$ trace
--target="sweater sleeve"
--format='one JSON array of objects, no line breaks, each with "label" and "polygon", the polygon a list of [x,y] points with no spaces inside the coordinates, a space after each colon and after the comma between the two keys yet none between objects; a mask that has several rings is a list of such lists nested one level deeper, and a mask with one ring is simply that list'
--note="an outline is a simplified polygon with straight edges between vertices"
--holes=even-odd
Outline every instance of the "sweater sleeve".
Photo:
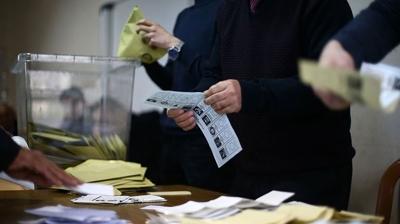
[{"label": "sweater sleeve", "polygon": [[[174,63],[176,62],[169,60],[165,66],[161,66],[159,62],[155,62],[150,64],[143,64],[144,67],[147,73],[154,83],[156,83],[160,88],[164,90],[168,90],[172,89],[173,77]],[[175,35],[176,31],[176,30],[180,23],[183,12],[181,12],[177,17],[173,32]],[[190,53],[187,53],[189,54],[184,56],[188,57]]]},{"label": "sweater sleeve", "polygon": [[1,145],[0,152],[0,171],[4,171],[8,169],[8,168],[18,155],[20,148],[12,139],[1,126],[0,131],[0,141]]},{"label": "sweater sleeve", "polygon": [[334,38],[339,41],[342,45],[353,57],[358,67],[360,66],[363,61],[377,63],[397,45],[400,43],[400,0],[376,0],[365,10],[358,15],[355,20],[342,29]]},{"label": "sweater sleeve", "polygon": [[173,62],[170,61],[169,60],[165,66],[160,65],[159,62],[155,62],[150,64],[143,64],[146,71],[149,76],[160,88],[164,90],[168,90],[172,88],[172,81],[173,77],[172,76]]},{"label": "sweater sleeve", "polygon": [[[310,87],[303,85],[296,74],[289,78],[275,79],[240,80],[242,92],[242,112],[247,113],[267,113],[272,116],[282,117],[290,119],[294,119],[310,117],[328,110],[315,95]],[[332,36],[342,27],[352,19],[352,12],[346,0],[315,0],[313,1],[305,1],[307,5],[304,8],[302,20],[300,23],[301,35],[300,47],[303,51],[301,57],[317,60],[323,47]]]}]

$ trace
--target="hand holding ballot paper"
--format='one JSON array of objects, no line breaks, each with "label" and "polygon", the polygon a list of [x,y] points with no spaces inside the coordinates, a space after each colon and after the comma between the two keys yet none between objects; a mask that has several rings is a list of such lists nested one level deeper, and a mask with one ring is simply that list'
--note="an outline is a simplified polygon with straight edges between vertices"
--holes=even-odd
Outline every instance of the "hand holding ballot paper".
[{"label": "hand holding ballot paper", "polygon": [[147,103],[169,109],[179,108],[188,111],[192,111],[186,115],[189,116],[194,116],[195,123],[200,129],[206,138],[218,167],[223,165],[240,152],[242,148],[238,138],[230,123],[226,114],[219,114],[210,106],[205,104],[203,93],[199,92],[194,92],[190,93],[186,92],[164,91],[159,91],[146,100]]},{"label": "hand holding ballot paper", "polygon": [[142,11],[137,6],[133,8],[133,10],[127,22],[124,26],[121,34],[119,46],[118,51],[118,57],[136,58],[140,60],[145,63],[151,63],[157,60],[166,54],[166,50],[164,49],[152,47],[146,43],[146,38],[145,40],[144,32],[138,32],[139,28],[140,27],[136,24],[144,18]]},{"label": "hand holding ballot paper", "polygon": [[[303,82],[310,85],[319,90],[328,91],[340,97],[349,102],[359,103],[376,109],[380,109],[389,113],[395,110],[400,99],[399,82],[400,84],[400,69],[385,65],[380,64],[376,65],[370,64],[363,64],[360,72],[353,71],[349,70],[325,68],[319,66],[311,62],[303,61],[300,64],[300,70],[301,78]],[[325,95],[321,96],[325,92],[320,92],[320,97],[324,99],[326,105],[333,105],[332,108],[335,109],[334,105],[335,105],[334,99],[328,102],[327,102],[329,95]],[[336,107],[336,109],[344,109],[341,107]],[[338,105],[343,105],[342,103],[338,103]]]}]

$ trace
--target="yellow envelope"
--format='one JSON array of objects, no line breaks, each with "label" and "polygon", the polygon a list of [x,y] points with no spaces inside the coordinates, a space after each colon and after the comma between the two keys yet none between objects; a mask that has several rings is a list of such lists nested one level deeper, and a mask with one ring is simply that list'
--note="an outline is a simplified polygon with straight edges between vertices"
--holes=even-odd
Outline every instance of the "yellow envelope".
[{"label": "yellow envelope", "polygon": [[319,220],[329,220],[333,217],[334,213],[334,209],[333,209],[326,207],[320,206],[316,206],[304,204],[296,204],[292,205],[284,204],[279,207],[275,212],[285,214],[293,218],[296,222],[303,223],[310,223]]},{"label": "yellow envelope", "polygon": [[150,47],[149,45],[144,42],[142,33],[137,33],[138,26],[135,24],[140,20],[144,18],[143,14],[139,7],[135,6],[129,18],[127,23],[125,24],[121,33],[119,46],[118,51],[118,57],[133,58],[140,59],[144,63],[151,63],[159,59],[165,55],[167,51],[165,49],[157,48]]},{"label": "yellow envelope", "polygon": [[371,215],[362,214],[353,212],[344,211],[340,211],[340,212],[335,213],[334,220],[345,221],[351,220],[355,220],[362,221],[370,223],[382,223],[382,222],[384,219],[384,217],[377,216]]},{"label": "yellow envelope", "polygon": [[95,160],[91,159],[77,166],[66,169],[66,172],[78,178],[83,181],[88,182],[107,180],[126,177],[134,175],[137,173],[137,169],[142,166],[139,164],[122,161],[112,160]]}]

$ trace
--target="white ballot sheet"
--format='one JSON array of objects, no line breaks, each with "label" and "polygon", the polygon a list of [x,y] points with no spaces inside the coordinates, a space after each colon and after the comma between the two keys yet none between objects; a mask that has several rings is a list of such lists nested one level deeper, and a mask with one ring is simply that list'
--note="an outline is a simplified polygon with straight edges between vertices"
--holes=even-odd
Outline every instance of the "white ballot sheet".
[{"label": "white ballot sheet", "polygon": [[114,190],[113,186],[109,185],[92,183],[85,183],[78,186],[70,188],[65,188],[68,190],[70,190],[77,193],[83,194],[102,195],[106,195],[110,196],[114,195]]},{"label": "white ballot sheet", "polygon": [[208,143],[218,167],[222,166],[239,153],[242,149],[241,145],[237,136],[229,121],[228,117],[224,114],[219,114],[210,106],[205,104],[203,93],[199,92],[187,92],[165,91],[161,91],[156,93],[147,99],[146,103],[169,109],[175,108],[179,108],[187,110],[191,110],[194,112],[197,126],[200,128]]},{"label": "white ballot sheet", "polygon": [[111,210],[90,209],[88,208],[77,208],[67,207],[60,205],[56,206],[47,206],[39,208],[33,209],[29,209],[25,210],[27,213],[32,214],[39,216],[53,218],[57,218],[67,220],[73,223],[77,223],[82,222],[86,223],[103,222],[110,222],[118,218],[116,212]]},{"label": "white ballot sheet", "polygon": [[294,193],[292,192],[273,191],[272,191],[256,199],[257,202],[260,202],[269,205],[274,206],[278,206],[284,202],[286,200],[294,195]]},{"label": "white ballot sheet", "polygon": [[94,204],[128,204],[147,203],[151,203],[164,202],[168,201],[166,199],[159,196],[148,195],[132,196],[115,196],[95,195],[87,195],[72,199],[71,201],[75,203]]},{"label": "white ballot sheet", "polygon": [[156,206],[152,205],[141,208],[141,209],[146,210],[152,210],[161,213],[160,216],[164,215],[170,217],[174,216],[179,217],[186,216],[184,217],[199,219],[219,219],[228,217],[238,213],[244,209],[273,209],[281,205],[283,201],[289,198],[294,195],[294,193],[288,192],[275,191],[271,191],[256,200],[256,201],[244,198],[238,197],[221,196],[213,200],[202,202],[189,201],[183,204],[176,206],[168,207],[170,206]]}]

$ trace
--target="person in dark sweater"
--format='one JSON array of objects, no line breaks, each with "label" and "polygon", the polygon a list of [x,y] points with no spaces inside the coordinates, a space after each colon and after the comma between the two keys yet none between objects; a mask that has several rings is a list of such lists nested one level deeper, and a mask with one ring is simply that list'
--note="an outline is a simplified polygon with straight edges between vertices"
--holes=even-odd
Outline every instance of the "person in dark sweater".
[{"label": "person in dark sweater", "polygon": [[[146,20],[140,21],[138,32],[142,31],[146,32],[145,37],[151,46],[162,48],[169,50],[169,59],[166,65],[162,66],[157,62],[150,64],[144,64],[145,69],[153,81],[161,88],[165,90],[184,91],[189,91],[197,85],[200,79],[199,75],[189,73],[189,67],[197,57],[209,57],[212,48],[215,36],[215,22],[217,10],[221,2],[220,0],[195,0],[194,5],[185,9],[178,15],[174,30],[173,35],[169,33],[159,25],[153,22]],[[213,159],[212,154],[204,137],[198,128],[188,132],[184,132],[177,126],[173,120],[169,118],[163,113],[160,120],[162,131],[162,149],[160,179],[161,184],[188,184],[195,186],[223,192],[229,188],[229,184],[233,170],[229,165],[219,170]]]},{"label": "person in dark sweater", "polygon": [[[215,46],[208,62],[204,63],[202,59],[195,60],[191,67],[191,73],[202,74],[202,78],[195,90],[205,90],[205,102],[213,107],[218,113],[228,113],[233,126],[237,133],[244,150],[235,158],[236,172],[231,191],[232,194],[250,198],[256,198],[272,190],[295,191],[294,200],[315,204],[332,206],[339,209],[347,209],[351,184],[352,170],[352,158],[355,153],[351,143],[350,126],[350,111],[333,112],[326,108],[309,87],[304,86],[299,80],[297,62],[299,58],[317,59],[324,45],[337,31],[352,19],[352,13],[346,0],[300,0],[292,1],[270,0],[225,0],[217,18],[217,34]],[[167,112],[183,130],[190,130],[194,125],[193,112],[176,109]]]},{"label": "person in dark sweater", "polygon": [[[360,13],[355,19],[338,33],[326,46],[320,59],[320,66],[345,69],[353,70],[360,67],[362,62],[367,62],[374,63],[378,62],[400,43],[400,0],[376,0],[365,10]],[[329,108],[339,110],[348,108],[350,103],[335,95],[322,90],[316,90],[317,94],[321,99]]]},{"label": "person in dark sweater", "polygon": [[14,178],[26,180],[33,182],[39,185],[48,187],[53,185],[60,186],[66,186],[71,187],[79,185],[81,182],[77,179],[64,171],[46,158],[43,154],[38,151],[32,151],[24,149],[15,143],[7,132],[0,126],[0,171],[4,171],[9,175]]}]

